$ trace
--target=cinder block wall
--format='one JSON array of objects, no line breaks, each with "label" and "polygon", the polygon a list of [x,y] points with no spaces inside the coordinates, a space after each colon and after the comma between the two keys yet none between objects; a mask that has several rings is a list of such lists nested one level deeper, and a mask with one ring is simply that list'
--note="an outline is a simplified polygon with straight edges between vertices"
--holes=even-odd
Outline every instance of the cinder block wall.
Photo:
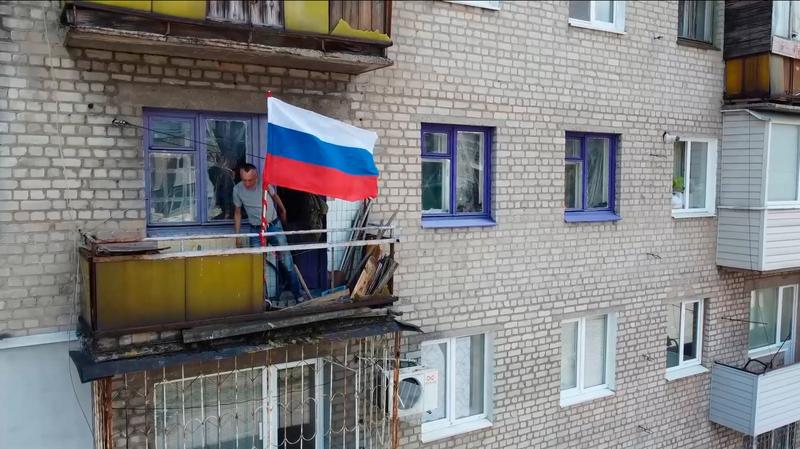
[{"label": "cinder block wall", "polygon": [[[703,360],[708,366],[713,360],[740,361],[746,356],[747,325],[726,318],[748,318],[747,275],[719,272],[714,262],[715,218],[673,219],[670,215],[672,146],[661,141],[663,131],[688,136],[720,138],[723,73],[722,52],[676,45],[678,2],[627,2],[626,35],[569,27],[567,2],[503,2],[499,12],[433,0],[429,2],[393,2],[392,67],[357,76],[159,56],[64,48],[56,2],[6,2],[0,8],[0,333],[20,336],[75,328],[75,245],[77,229],[140,229],[144,226],[143,151],[140,132],[110,125],[115,116],[141,125],[142,106],[264,113],[263,92],[269,89],[287,100],[377,131],[380,137],[376,155],[381,173],[378,215],[399,211],[396,221],[403,239],[398,255],[401,265],[395,283],[404,317],[436,335],[479,327],[495,331],[494,424],[492,428],[424,445],[431,448],[505,447],[574,448],[736,448],[742,436],[708,422],[708,374],[668,383],[664,378],[665,301],[704,296],[707,300]],[[420,229],[420,122],[441,122],[494,127],[492,208],[498,225],[488,228]],[[565,316],[609,310],[618,311],[617,392],[611,397],[567,408],[559,407],[560,320]],[[563,221],[564,131],[594,131],[620,134],[617,188],[619,223],[568,224]],[[402,447],[421,447],[418,425],[403,424]],[[717,42],[721,45],[722,3],[718,3]],[[407,350],[415,352],[419,338],[408,341]]]}]

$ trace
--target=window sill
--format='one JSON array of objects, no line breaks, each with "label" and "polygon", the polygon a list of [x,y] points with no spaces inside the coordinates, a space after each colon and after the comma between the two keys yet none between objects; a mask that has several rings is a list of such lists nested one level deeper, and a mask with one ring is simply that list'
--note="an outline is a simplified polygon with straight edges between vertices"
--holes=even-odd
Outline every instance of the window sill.
[{"label": "window sill", "polygon": [[678,219],[695,218],[700,218],[715,217],[716,215],[714,211],[704,210],[690,210],[672,209],[672,218]]},{"label": "window sill", "polygon": [[569,18],[569,25],[575,27],[595,30],[608,32],[623,35],[627,32],[616,27],[612,24],[604,24],[588,21],[581,20],[579,19]]},{"label": "window sill", "polygon": [[677,380],[701,374],[709,372],[709,369],[699,364],[690,366],[682,367],[676,367],[667,369],[665,376],[666,380],[671,382]]},{"label": "window sill", "polygon": [[594,391],[575,395],[571,395],[566,397],[562,394],[560,400],[560,406],[565,407],[580,404],[607,397],[614,395],[615,391],[605,388]]},{"label": "window sill", "polygon": [[423,216],[421,222],[421,228],[447,228],[470,227],[489,227],[496,226],[496,221],[491,218],[485,217],[427,217]]},{"label": "window sill", "polygon": [[780,352],[785,352],[788,346],[790,346],[793,344],[792,340],[788,340],[781,348],[781,344],[771,345],[766,347],[750,350],[748,352],[748,358],[753,359],[758,359],[769,356],[772,356]]},{"label": "window sill", "polygon": [[492,427],[492,422],[485,418],[480,420],[434,429],[436,430],[424,430],[424,423],[421,435],[421,441],[424,443],[435,441],[470,432],[481,430]]},{"label": "window sill", "polygon": [[564,221],[569,223],[580,222],[613,222],[621,220],[621,217],[612,211],[589,211],[585,212],[581,211],[567,211],[564,215]]},{"label": "window sill", "polygon": [[692,39],[683,37],[677,37],[677,44],[683,46],[692,47],[702,49],[714,50],[719,51],[720,49],[712,43]]}]

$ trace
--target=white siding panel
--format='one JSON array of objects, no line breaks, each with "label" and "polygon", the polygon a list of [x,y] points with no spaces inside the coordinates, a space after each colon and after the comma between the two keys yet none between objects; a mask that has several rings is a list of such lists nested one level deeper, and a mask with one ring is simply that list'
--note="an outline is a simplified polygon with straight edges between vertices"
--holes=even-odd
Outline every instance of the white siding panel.
[{"label": "white siding panel", "polygon": [[761,225],[763,211],[757,210],[725,209],[718,209],[717,258],[717,265],[727,267],[752,270],[760,270],[762,264]]},{"label": "white siding panel", "polygon": [[800,209],[766,210],[765,229],[764,264],[764,270],[773,270],[800,267]]},{"label": "white siding panel", "polygon": [[758,393],[755,432],[760,433],[772,430],[790,423],[800,421],[800,364],[794,364],[758,376]]},{"label": "white siding panel", "polygon": [[761,201],[763,181],[762,177],[764,156],[764,143],[766,122],[758,119],[745,111],[723,113],[723,135],[720,149],[719,164],[720,185],[719,190],[719,202],[720,206],[743,207],[752,207],[759,206]]},{"label": "white siding panel", "polygon": [[712,369],[710,396],[709,420],[746,434],[752,434],[754,426],[757,385],[758,376],[725,365],[715,364]]}]

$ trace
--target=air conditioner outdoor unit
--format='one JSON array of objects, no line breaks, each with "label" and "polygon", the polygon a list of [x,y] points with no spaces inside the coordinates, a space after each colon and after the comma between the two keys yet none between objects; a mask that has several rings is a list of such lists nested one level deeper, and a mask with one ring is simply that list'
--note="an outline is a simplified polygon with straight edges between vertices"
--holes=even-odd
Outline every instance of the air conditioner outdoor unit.
[{"label": "air conditioner outdoor unit", "polygon": [[[437,369],[421,366],[401,367],[399,371],[398,402],[398,417],[402,419],[409,419],[429,412],[437,408],[439,381],[439,373]],[[394,371],[390,369],[383,372],[388,380],[388,393],[389,397],[388,406],[389,413],[393,410],[393,399],[392,395],[393,389]]]}]

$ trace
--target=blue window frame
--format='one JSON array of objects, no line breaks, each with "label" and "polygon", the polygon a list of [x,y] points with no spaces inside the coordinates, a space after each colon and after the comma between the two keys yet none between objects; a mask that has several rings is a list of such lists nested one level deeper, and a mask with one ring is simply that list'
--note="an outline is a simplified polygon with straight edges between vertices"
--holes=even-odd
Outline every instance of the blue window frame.
[{"label": "blue window frame", "polygon": [[569,222],[586,221],[610,221],[619,220],[619,216],[615,213],[615,195],[617,135],[608,134],[567,132],[565,142],[565,220]]},{"label": "blue window frame", "polygon": [[239,180],[238,167],[247,162],[260,166],[264,124],[264,115],[148,109],[144,111],[145,131],[145,182],[147,223],[150,228],[172,229],[189,227],[230,226],[233,222],[232,188]]},{"label": "blue window frame", "polygon": [[423,123],[421,131],[421,182],[422,226],[428,227],[489,226],[494,225],[491,213],[491,163],[492,129],[485,127],[433,124]]}]

